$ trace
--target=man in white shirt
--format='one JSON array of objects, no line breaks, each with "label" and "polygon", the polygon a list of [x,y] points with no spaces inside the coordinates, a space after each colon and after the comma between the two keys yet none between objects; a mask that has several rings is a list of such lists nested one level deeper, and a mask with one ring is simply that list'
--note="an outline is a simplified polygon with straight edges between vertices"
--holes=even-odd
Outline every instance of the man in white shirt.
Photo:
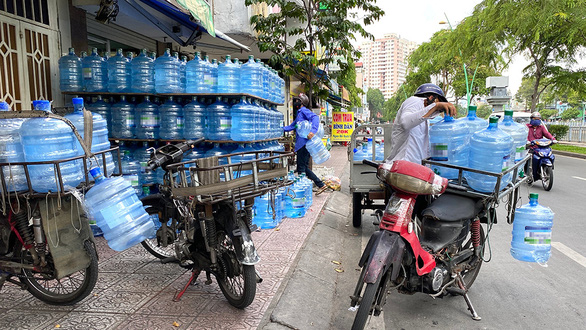
[{"label": "man in white shirt", "polygon": [[455,106],[447,101],[443,92],[440,87],[434,84],[428,83],[418,87],[414,95],[403,102],[398,112],[392,128],[391,151],[389,157],[387,157],[386,162],[391,162],[397,160],[405,160],[419,164],[421,164],[422,159],[429,157],[429,126],[427,120],[433,118],[441,112],[445,112],[452,116],[456,116],[457,110]]}]

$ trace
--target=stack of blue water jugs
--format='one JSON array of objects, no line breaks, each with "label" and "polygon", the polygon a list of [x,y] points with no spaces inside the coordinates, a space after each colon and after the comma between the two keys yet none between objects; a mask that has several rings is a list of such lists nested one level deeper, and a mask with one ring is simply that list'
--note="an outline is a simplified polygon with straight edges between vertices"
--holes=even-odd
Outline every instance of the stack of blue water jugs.
[{"label": "stack of blue water jugs", "polygon": [[[330,158],[330,154],[321,139],[323,138],[323,128],[320,123],[320,128],[312,138],[307,141],[305,147],[309,152],[313,159],[316,164],[320,164],[326,161]],[[298,135],[306,139],[311,130],[311,124],[307,121],[300,121],[296,126],[296,130]]]}]

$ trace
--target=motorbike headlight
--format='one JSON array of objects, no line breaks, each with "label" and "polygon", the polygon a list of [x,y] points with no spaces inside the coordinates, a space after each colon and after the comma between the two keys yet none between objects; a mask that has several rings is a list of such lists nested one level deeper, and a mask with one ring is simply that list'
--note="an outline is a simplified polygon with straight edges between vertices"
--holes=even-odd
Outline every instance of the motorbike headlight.
[{"label": "motorbike headlight", "polygon": [[541,157],[545,157],[545,154],[542,152],[538,152],[538,155]]}]

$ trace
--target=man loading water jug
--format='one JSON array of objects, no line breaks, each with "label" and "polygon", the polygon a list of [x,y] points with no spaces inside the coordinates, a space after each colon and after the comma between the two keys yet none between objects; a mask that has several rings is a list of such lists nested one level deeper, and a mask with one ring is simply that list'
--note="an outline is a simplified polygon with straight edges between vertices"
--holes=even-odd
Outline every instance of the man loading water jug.
[{"label": "man loading water jug", "polygon": [[304,93],[300,93],[299,95],[293,98],[293,107],[295,115],[295,120],[289,125],[282,128],[286,132],[291,131],[295,129],[298,122],[305,120],[309,121],[312,125],[310,133],[307,135],[307,139],[297,135],[294,151],[297,153],[297,167],[296,171],[298,174],[303,173],[316,184],[317,188],[316,195],[320,194],[329,187],[313,173],[309,167],[310,154],[305,146],[308,140],[314,137],[318,130],[319,126],[319,116],[314,113],[306,107],[309,105],[309,99]]}]

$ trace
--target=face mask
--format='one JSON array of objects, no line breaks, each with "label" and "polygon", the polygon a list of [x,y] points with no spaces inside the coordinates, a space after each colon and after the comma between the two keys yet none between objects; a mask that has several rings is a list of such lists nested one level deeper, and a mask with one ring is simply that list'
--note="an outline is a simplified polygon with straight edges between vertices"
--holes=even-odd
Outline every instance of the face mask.
[{"label": "face mask", "polygon": [[533,119],[530,121],[530,125],[535,126],[540,126],[541,124],[541,120],[537,119]]}]

